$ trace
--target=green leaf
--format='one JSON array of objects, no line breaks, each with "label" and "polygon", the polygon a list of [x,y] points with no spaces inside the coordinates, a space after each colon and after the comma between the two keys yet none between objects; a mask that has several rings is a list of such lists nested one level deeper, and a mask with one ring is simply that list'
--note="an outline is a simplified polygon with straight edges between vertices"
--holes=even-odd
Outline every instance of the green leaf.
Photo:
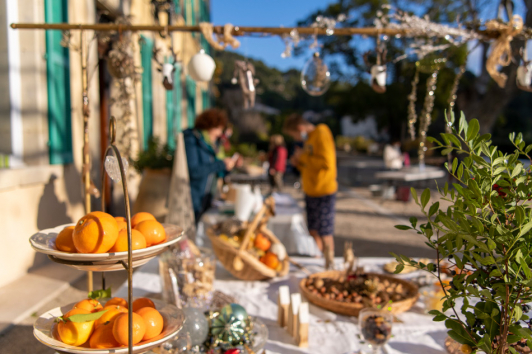
[{"label": "green leaf", "polygon": [[412,196],[416,203],[417,204],[419,204],[417,193],[414,187],[411,187],[411,192]]},{"label": "green leaf", "polygon": [[455,157],[452,163],[452,173],[454,174],[458,165],[458,159],[456,158]]},{"label": "green leaf", "polygon": [[463,112],[461,112],[461,115],[459,121],[459,134],[460,134],[465,130],[467,130],[468,126],[468,125],[467,121]]},{"label": "green leaf", "polygon": [[394,227],[400,230],[408,230],[413,229],[409,226],[403,225],[395,225]]},{"label": "green leaf", "polygon": [[92,299],[97,300],[104,298],[110,298],[112,297],[111,288],[110,286],[108,289],[104,289],[92,291],[88,293],[88,298]]},{"label": "green leaf", "polygon": [[398,264],[396,267],[395,272],[394,270],[394,274],[398,274],[402,272],[405,266],[403,265],[405,264]]},{"label": "green leaf", "polygon": [[511,174],[511,177],[514,178],[519,175],[522,171],[522,164],[518,164],[514,169]]},{"label": "green leaf", "polygon": [[82,314],[72,315],[66,319],[72,322],[79,323],[93,321],[97,320],[108,310],[104,310],[94,313],[86,314]]},{"label": "green leaf", "polygon": [[449,319],[445,321],[445,326],[450,329],[451,329],[448,333],[449,336],[458,342],[462,344],[465,344],[474,345],[474,343],[468,333],[457,320],[451,319]]},{"label": "green leaf", "polygon": [[518,321],[520,320],[523,314],[523,313],[522,309],[520,305],[516,305],[514,308],[514,312],[513,321],[517,322]]},{"label": "green leaf", "polygon": [[429,209],[428,215],[429,217],[435,214],[439,209],[439,202],[435,202],[437,203],[432,204],[430,208]]},{"label": "green leaf", "polygon": [[530,221],[530,222],[526,224],[522,227],[518,236],[521,236],[529,232],[532,227],[532,221]]},{"label": "green leaf", "polygon": [[498,169],[497,167],[493,173],[494,176],[496,176],[500,174],[506,170],[506,167],[498,167]]},{"label": "green leaf", "polygon": [[430,199],[430,191],[428,188],[424,190],[421,196],[421,204],[423,210],[429,201]]},{"label": "green leaf", "polygon": [[417,224],[417,218],[415,217],[410,217],[409,221],[411,222],[413,228],[415,228]]},{"label": "green leaf", "polygon": [[469,141],[473,140],[477,135],[479,132],[480,128],[479,123],[477,119],[473,119],[469,122],[469,126],[467,129],[467,136],[466,140]]},{"label": "green leaf", "polygon": [[492,239],[488,239],[487,242],[487,246],[490,251],[494,250],[496,248],[496,244]]}]

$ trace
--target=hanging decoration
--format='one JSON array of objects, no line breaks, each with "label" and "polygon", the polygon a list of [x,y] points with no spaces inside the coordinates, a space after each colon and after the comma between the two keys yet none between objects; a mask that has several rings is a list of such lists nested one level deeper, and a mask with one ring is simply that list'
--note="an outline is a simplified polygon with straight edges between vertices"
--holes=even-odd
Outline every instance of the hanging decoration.
[{"label": "hanging decoration", "polygon": [[213,38],[213,24],[206,22],[202,22],[199,24],[200,30],[204,37],[211,46],[216,50],[223,50],[230,45],[234,49],[240,48],[240,42],[232,36],[233,29],[237,29],[233,25],[228,23],[224,25],[224,31],[223,36],[216,36],[216,39]]},{"label": "hanging decoration", "polygon": [[345,21],[348,17],[344,14],[340,14],[337,18],[329,17],[327,17],[320,15],[317,16],[315,21],[311,26],[311,27],[320,28],[325,28],[326,30],[326,35],[329,36],[333,35],[336,24]]},{"label": "hanging decoration", "polygon": [[301,75],[301,83],[303,88],[306,92],[312,96],[318,96],[322,95],[327,91],[329,87],[331,82],[330,77],[330,73],[327,66],[320,57],[319,53],[315,52],[312,58],[309,59],[303,68]]},{"label": "hanging decoration", "polygon": [[191,58],[187,66],[188,73],[195,81],[206,82],[210,81],[214,73],[216,66],[213,58],[207,54],[205,52],[202,48],[200,51]]},{"label": "hanging decoration", "polygon": [[259,83],[259,79],[254,78],[255,73],[255,69],[253,64],[247,61],[236,60],[235,65],[233,77],[231,81],[233,84],[237,84],[239,82],[243,93],[244,103],[244,108],[246,109],[254,107],[255,103],[256,93],[256,88],[255,86]]},{"label": "hanging decoration", "polygon": [[[447,111],[448,116],[449,116],[447,120],[450,122],[451,121],[450,116],[454,109],[456,98],[457,100],[457,92],[459,84],[459,82],[461,78],[465,72],[466,68],[466,64],[464,64],[459,67],[458,71],[455,76],[453,83],[448,100],[447,105],[448,103],[448,113]],[[446,131],[447,133],[451,133],[452,129],[452,124],[447,124],[446,127]]]},{"label": "hanging decoration", "polygon": [[283,58],[291,57],[293,49],[293,48],[298,46],[300,39],[298,31],[296,29],[292,29],[289,34],[285,34],[281,35],[281,39],[283,40],[285,47],[285,49],[281,55],[282,59]]},{"label": "hanging decoration", "polygon": [[[174,0],[150,0],[151,4],[153,8],[153,14],[154,20],[157,25],[161,25],[160,16],[161,12],[166,14],[168,26],[173,24],[173,17],[175,13]],[[167,31],[158,32],[163,39],[168,35]]]},{"label": "hanging decoration", "polygon": [[520,49],[520,55],[519,62],[521,63],[517,70],[516,83],[518,88],[528,92],[532,92],[532,86],[531,88],[532,78],[532,61],[527,60],[527,42],[525,42],[525,46]]},{"label": "hanging decoration", "polygon": [[154,46],[153,51],[153,58],[158,65],[157,71],[162,72],[163,76],[163,85],[165,89],[171,91],[174,87],[174,75],[176,68],[177,63],[178,65],[177,55],[172,49],[170,50],[172,54],[172,61],[164,63],[160,62],[158,58],[158,55],[161,49]]},{"label": "hanging decoration", "polygon": [[499,71],[499,67],[504,67],[509,65],[512,60],[511,42],[514,36],[518,35],[523,30],[523,19],[518,15],[514,15],[509,23],[504,23],[497,20],[491,20],[486,23],[486,29],[489,31],[498,31],[500,34],[491,46],[491,52],[486,62],[486,68],[488,72],[493,79],[501,88],[505,87],[507,79],[507,75]]},{"label": "hanging decoration", "polygon": [[409,133],[412,140],[416,140],[415,131],[415,123],[417,122],[418,118],[416,111],[415,104],[417,97],[417,87],[419,80],[419,71],[428,72],[431,74],[427,79],[426,84],[427,89],[422,110],[420,115],[419,130],[418,134],[420,141],[418,151],[419,164],[420,168],[424,168],[425,154],[427,150],[426,143],[426,135],[432,119],[432,112],[434,107],[435,93],[438,75],[440,70],[446,62],[445,58],[435,59],[429,66],[422,65],[420,61],[416,62],[416,72],[412,84],[412,91],[408,98],[409,99],[408,114]]},{"label": "hanging decoration", "polygon": [[369,61],[369,52],[364,53],[363,57],[365,64],[370,70],[370,84],[373,90],[378,93],[382,93],[386,92],[386,80],[387,76],[386,57],[387,52],[386,48],[378,43],[376,51],[376,65],[371,65]]}]

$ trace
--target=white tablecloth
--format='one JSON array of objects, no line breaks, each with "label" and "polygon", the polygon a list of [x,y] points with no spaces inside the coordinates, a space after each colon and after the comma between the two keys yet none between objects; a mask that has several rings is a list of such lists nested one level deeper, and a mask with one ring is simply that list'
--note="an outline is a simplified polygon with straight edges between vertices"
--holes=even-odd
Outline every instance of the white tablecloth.
[{"label": "white tablecloth", "polygon": [[[294,198],[287,194],[281,194],[273,193],[276,204],[276,215],[269,220],[268,227],[285,246],[289,254],[300,255],[317,256],[321,254],[313,238],[309,234],[303,209],[298,205]],[[210,242],[206,234],[206,228],[210,225],[215,224],[229,217],[228,215],[220,213],[216,207],[213,207],[204,214],[198,224],[197,233],[195,242],[198,246],[211,247]]]},{"label": "white tablecloth", "polygon": [[[362,349],[369,353],[370,351],[360,342],[358,325],[355,318],[337,315],[310,304],[309,348],[300,348],[296,346],[293,338],[287,334],[286,330],[278,326],[276,321],[277,311],[276,301],[278,288],[282,285],[289,285],[291,292],[299,292],[299,281],[306,275],[293,267],[287,276],[270,281],[254,282],[237,280],[218,264],[214,288],[234,297],[244,306],[250,315],[259,317],[269,328],[269,339],[266,345],[267,354],[294,354],[301,353],[324,354],[356,354]],[[446,337],[446,330],[442,322],[432,322],[432,316],[423,314],[422,303],[418,302],[409,312],[398,315],[397,318],[403,322],[394,323],[393,336],[384,349],[389,354],[445,354],[444,341]],[[155,258],[135,272],[133,278],[134,296],[160,296],[161,286],[158,274],[158,260]],[[359,264],[365,266],[366,271],[382,272],[382,265],[391,260],[387,258],[360,258]],[[307,258],[293,258],[313,272],[322,271],[322,260]],[[119,290],[116,296],[127,297],[126,283]],[[408,278],[417,275],[413,273],[402,277]],[[341,259],[337,259],[337,264],[341,265]]]}]

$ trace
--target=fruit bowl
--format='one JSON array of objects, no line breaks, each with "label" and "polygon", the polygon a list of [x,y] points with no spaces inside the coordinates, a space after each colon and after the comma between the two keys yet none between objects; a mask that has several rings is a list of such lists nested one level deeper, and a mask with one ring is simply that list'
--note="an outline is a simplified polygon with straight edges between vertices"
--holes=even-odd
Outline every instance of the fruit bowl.
[{"label": "fruit bowl", "polygon": [[[64,224],[51,229],[42,230],[30,237],[30,244],[35,251],[46,254],[55,262],[67,265],[79,270],[88,271],[114,271],[123,270],[124,268],[121,262],[127,262],[128,256],[128,252],[101,253],[72,253],[60,251],[55,247],[55,240],[58,234],[67,226],[74,226],[74,224]],[[183,229],[177,225],[163,224],[167,237],[165,242],[145,248],[132,251],[133,268],[143,265],[156,256],[164,251],[166,247],[177,242],[183,238]]]},{"label": "fruit bowl", "polygon": [[[73,303],[66,306],[55,308],[45,313],[38,318],[34,324],[34,336],[42,343],[59,353],[92,354],[106,354],[111,353],[115,354],[128,353],[128,347],[122,347],[106,349],[93,349],[82,347],[71,346],[53,338],[52,333],[52,328],[55,318],[61,316],[71,310],[76,303]],[[174,306],[158,300],[152,299],[157,309],[164,319],[164,325],[162,333],[156,337],[150,340],[141,342],[133,347],[133,353],[143,353],[167,341],[177,334],[182,328],[185,318],[184,314],[181,310]]]}]

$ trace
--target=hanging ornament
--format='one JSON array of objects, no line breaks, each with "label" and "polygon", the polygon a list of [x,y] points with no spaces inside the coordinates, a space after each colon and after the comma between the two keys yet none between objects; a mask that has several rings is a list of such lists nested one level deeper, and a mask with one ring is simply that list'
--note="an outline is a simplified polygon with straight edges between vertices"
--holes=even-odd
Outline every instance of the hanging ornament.
[{"label": "hanging ornament", "polygon": [[419,61],[416,64],[416,69],[415,73],[414,78],[411,83],[412,85],[412,90],[408,98],[409,102],[408,109],[408,126],[410,138],[412,141],[415,140],[415,124],[417,120],[416,104],[417,96],[417,87],[419,80]]},{"label": "hanging ornament", "polygon": [[163,74],[163,85],[165,89],[171,91],[174,87],[174,74],[176,69],[176,65],[178,62],[176,53],[171,48],[172,57],[171,62],[161,63],[158,59],[158,55],[161,49],[154,46],[153,51],[153,58],[159,66],[157,70]]},{"label": "hanging ornament", "polygon": [[373,90],[378,93],[384,93],[386,90],[386,82],[387,74],[386,59],[386,55],[387,51],[385,47],[380,44],[380,36],[377,37],[376,61],[376,65],[371,66],[369,60],[369,52],[366,52],[363,56],[364,61],[367,67],[371,67],[370,72],[371,75],[370,84]]},{"label": "hanging ornament", "polygon": [[243,93],[244,101],[244,108],[246,109],[254,107],[255,103],[256,93],[256,89],[255,85],[259,83],[258,79],[254,78],[255,73],[255,69],[253,64],[249,62],[245,61],[235,60],[235,67],[233,77],[231,81],[234,85],[239,82]]},{"label": "hanging ornament", "polygon": [[327,66],[320,57],[319,53],[315,52],[312,58],[308,60],[303,69],[301,73],[301,83],[303,88],[306,92],[312,96],[318,96],[322,95],[326,92],[330,85],[330,73]]},{"label": "hanging ornament", "polygon": [[525,42],[525,46],[520,49],[520,63],[522,60],[522,64],[518,67],[517,72],[516,80],[517,86],[520,89],[528,92],[532,92],[531,81],[532,83],[532,61],[527,61],[527,42]]},{"label": "hanging ornament", "polygon": [[215,69],[216,65],[212,57],[205,53],[206,52],[202,49],[191,58],[187,66],[188,74],[196,81],[200,81],[207,82],[211,80]]}]

